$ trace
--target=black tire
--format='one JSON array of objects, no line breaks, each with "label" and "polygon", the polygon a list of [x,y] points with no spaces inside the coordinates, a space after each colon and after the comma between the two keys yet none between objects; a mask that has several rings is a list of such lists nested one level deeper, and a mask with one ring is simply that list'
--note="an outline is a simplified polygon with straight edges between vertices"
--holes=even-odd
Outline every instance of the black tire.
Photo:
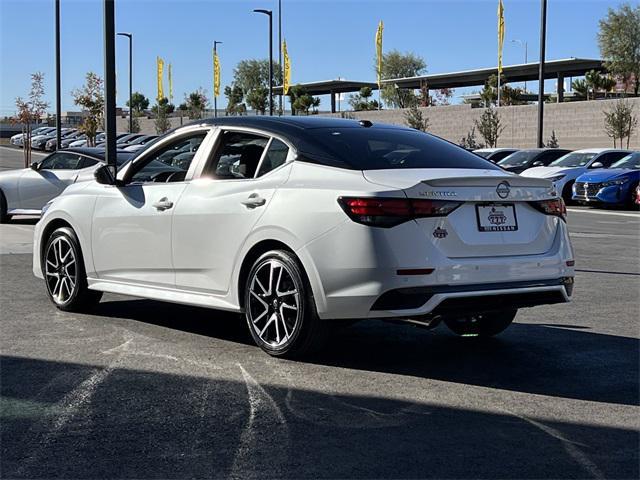
[{"label": "black tire", "polygon": [[245,316],[249,330],[256,344],[271,356],[288,358],[299,357],[315,352],[323,346],[327,337],[327,325],[318,317],[314,298],[307,278],[298,260],[292,253],[282,250],[273,250],[263,254],[254,262],[246,281],[244,293]]},{"label": "black tire", "polygon": [[2,191],[0,191],[0,224],[8,223],[11,219],[11,215],[7,214],[8,209],[8,205],[5,197]]},{"label": "black tire", "polygon": [[477,336],[484,337],[488,337],[496,335],[502,332],[511,325],[517,313],[517,310],[508,310],[501,312],[490,312],[468,317],[451,318],[445,319],[445,323],[450,330],[459,335]]},{"label": "black tire", "polygon": [[[102,296],[102,292],[88,289],[81,248],[74,231],[68,227],[62,227],[55,230],[48,238],[42,257],[42,269],[49,298],[58,309],[65,311],[86,311],[98,304]],[[71,255],[73,262],[68,261]]]},{"label": "black tire", "polygon": [[573,191],[572,187],[575,182],[573,181],[569,181],[563,188],[563,192],[562,190],[561,195],[566,205],[572,205],[575,203],[577,203],[572,200]]},{"label": "black tire", "polygon": [[638,184],[634,184],[636,185],[632,185],[627,205],[630,210],[640,210],[640,204],[635,203],[636,195],[636,190],[638,186]]}]

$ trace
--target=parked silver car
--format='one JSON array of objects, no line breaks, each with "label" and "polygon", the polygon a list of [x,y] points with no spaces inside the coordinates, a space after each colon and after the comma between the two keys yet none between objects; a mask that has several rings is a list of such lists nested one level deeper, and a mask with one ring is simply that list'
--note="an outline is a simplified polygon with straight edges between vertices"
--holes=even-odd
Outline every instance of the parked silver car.
[{"label": "parked silver car", "polygon": [[[94,172],[104,161],[104,150],[95,148],[79,148],[73,149],[60,150],[46,157],[40,162],[35,162],[28,168],[4,171],[0,172],[0,224],[8,221],[12,215],[40,215],[42,207],[50,200],[56,197],[70,184],[94,179]],[[118,165],[126,163],[134,155],[128,152],[118,151],[117,158]]]}]

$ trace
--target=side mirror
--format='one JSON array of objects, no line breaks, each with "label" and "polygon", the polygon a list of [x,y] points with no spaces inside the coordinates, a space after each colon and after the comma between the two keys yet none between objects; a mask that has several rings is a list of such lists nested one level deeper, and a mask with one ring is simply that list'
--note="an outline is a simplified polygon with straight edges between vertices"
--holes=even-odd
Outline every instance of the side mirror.
[{"label": "side mirror", "polygon": [[600,162],[594,162],[589,168],[595,169],[599,168],[603,168],[605,166]]},{"label": "side mirror", "polygon": [[98,184],[108,185],[112,185],[116,183],[114,174],[111,170],[108,165],[102,165],[94,171],[94,177]]},{"label": "side mirror", "polygon": [[39,168],[39,163],[37,162],[33,162],[30,164],[30,168],[33,170],[37,171]]},{"label": "side mirror", "polygon": [[544,166],[544,163],[543,162],[538,160],[538,161],[533,162],[532,166],[535,167]]}]

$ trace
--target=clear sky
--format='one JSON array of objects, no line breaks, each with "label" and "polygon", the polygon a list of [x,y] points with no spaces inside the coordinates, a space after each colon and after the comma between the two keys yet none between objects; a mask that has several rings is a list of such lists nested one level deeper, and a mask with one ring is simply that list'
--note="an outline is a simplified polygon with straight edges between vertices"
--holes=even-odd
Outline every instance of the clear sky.
[{"label": "clear sky", "polygon": [[[496,21],[497,0],[400,1],[386,0],[345,0],[341,1],[283,0],[283,35],[287,42],[292,68],[292,83],[337,78],[374,81],[373,59],[375,30],[380,19],[384,20],[384,50],[412,51],[426,59],[428,73],[441,73],[496,65],[497,46]],[[134,33],[134,88],[151,98],[156,97],[155,62],[157,54],[173,65],[174,103],[181,103],[185,93],[202,86],[211,95],[211,48],[213,39],[224,42],[219,48],[222,70],[222,89],[231,82],[233,66],[242,59],[268,57],[267,17],[250,12],[255,8],[274,9],[274,57],[277,58],[277,0],[116,0],[116,30]],[[53,108],[55,80],[54,0],[0,0],[0,115],[14,114],[14,98],[28,93],[30,72],[44,71],[47,97]],[[62,110],[75,110],[69,91],[81,86],[87,70],[103,74],[102,0],[61,0]],[[598,20],[605,16],[609,7],[616,7],[620,2],[613,0],[548,0],[547,60],[571,57],[599,58],[597,43]],[[523,63],[524,47],[510,42],[513,38],[528,41],[529,61],[538,60],[540,0],[504,0],[506,26],[504,64]],[[117,37],[118,105],[124,105],[128,91],[128,46],[126,38]],[[227,103],[222,95],[218,100],[219,108]],[[329,108],[326,97],[321,108]]]}]

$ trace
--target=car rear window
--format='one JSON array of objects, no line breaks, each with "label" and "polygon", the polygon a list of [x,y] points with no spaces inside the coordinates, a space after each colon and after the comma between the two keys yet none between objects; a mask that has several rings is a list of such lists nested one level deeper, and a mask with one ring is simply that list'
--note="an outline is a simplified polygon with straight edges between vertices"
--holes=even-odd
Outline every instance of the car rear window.
[{"label": "car rear window", "polygon": [[348,168],[363,170],[429,168],[499,169],[490,162],[460,147],[434,136],[418,131],[387,128],[319,128],[307,130],[328,152]]}]

